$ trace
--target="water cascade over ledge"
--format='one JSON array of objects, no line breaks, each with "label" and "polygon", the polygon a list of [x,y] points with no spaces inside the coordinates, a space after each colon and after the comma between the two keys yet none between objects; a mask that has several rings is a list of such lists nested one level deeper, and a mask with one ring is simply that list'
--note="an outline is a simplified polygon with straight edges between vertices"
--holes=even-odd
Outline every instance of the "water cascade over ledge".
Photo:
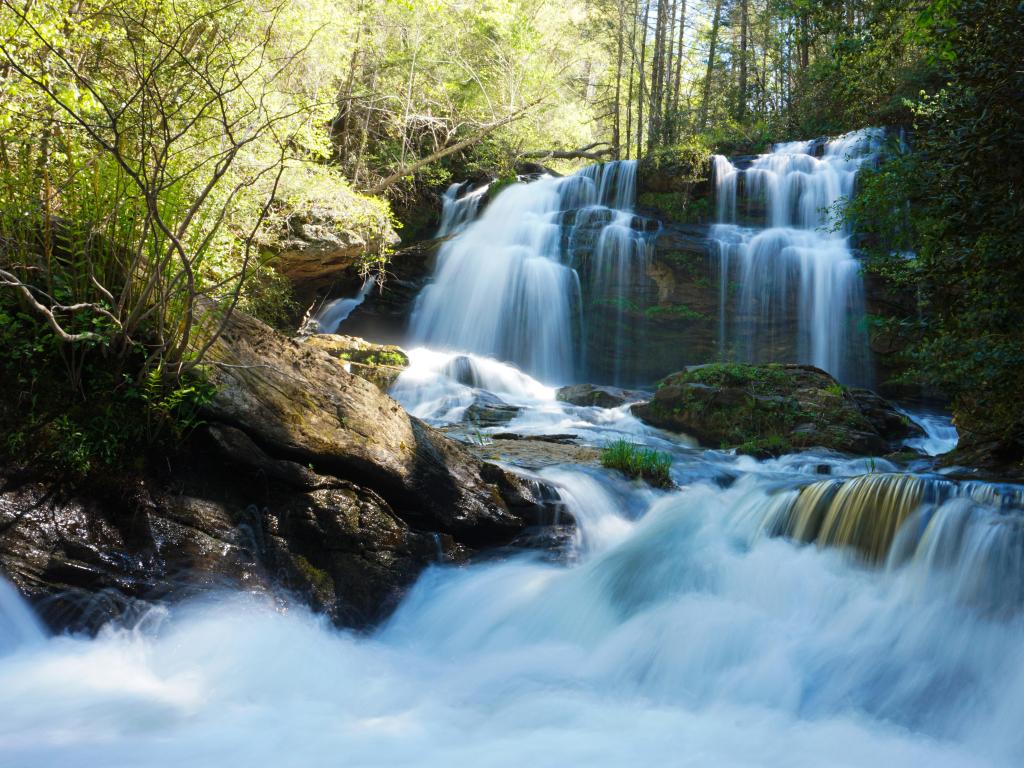
[{"label": "water cascade over ledge", "polygon": [[586,365],[580,341],[588,331],[583,296],[600,308],[603,334],[610,331],[611,351],[616,362],[610,378],[618,379],[627,374],[628,356],[622,346],[624,311],[632,286],[645,278],[649,247],[645,223],[631,212],[636,192],[636,162],[620,161],[590,166],[566,178],[543,177],[531,183],[516,183],[500,191],[478,219],[466,223],[477,211],[476,191],[456,200],[452,188],[446,196],[440,234],[456,233],[440,250],[433,282],[419,295],[410,321],[413,340],[426,346],[484,355],[512,363],[546,383],[567,383]]},{"label": "water cascade over ledge", "polygon": [[[848,231],[834,231],[831,219],[838,211],[837,206],[854,194],[856,176],[860,168],[874,159],[885,133],[879,129],[865,129],[828,141],[790,142],[776,145],[771,153],[736,162],[719,155],[713,158],[717,221],[709,236],[719,259],[720,291],[719,345],[721,358],[749,362],[798,362],[816,365],[846,384],[871,385],[861,268],[851,252]],[[728,307],[736,307],[731,317]]]}]

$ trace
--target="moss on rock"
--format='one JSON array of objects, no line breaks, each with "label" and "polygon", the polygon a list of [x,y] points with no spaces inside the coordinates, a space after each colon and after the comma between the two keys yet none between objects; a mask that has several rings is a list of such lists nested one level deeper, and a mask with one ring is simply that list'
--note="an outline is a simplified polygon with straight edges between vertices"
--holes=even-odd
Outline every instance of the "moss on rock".
[{"label": "moss on rock", "polygon": [[793,450],[818,446],[856,454],[885,453],[898,441],[915,434],[918,428],[906,422],[890,404],[870,391],[844,388],[825,372],[812,366],[786,365],[711,364],[692,367],[664,378],[651,402],[633,406],[632,411],[639,418],[655,426],[692,435],[704,444],[758,456],[779,455]]}]

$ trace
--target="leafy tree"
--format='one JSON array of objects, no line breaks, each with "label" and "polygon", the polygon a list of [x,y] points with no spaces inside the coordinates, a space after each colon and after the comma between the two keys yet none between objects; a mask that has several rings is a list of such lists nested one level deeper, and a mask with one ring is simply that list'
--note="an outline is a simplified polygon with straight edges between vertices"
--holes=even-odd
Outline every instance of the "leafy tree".
[{"label": "leafy tree", "polygon": [[958,426],[967,433],[967,445],[988,441],[1009,462],[1024,458],[1024,417],[1017,401],[1024,375],[1024,330],[1020,302],[1024,289],[1024,77],[1018,60],[1024,45],[1024,8],[1014,0],[936,0],[918,17],[916,31],[942,67],[946,85],[914,103],[913,145],[909,152],[901,152],[862,181],[862,190],[848,210],[868,239],[871,267],[918,293],[920,316],[899,319],[915,338],[911,350],[918,374],[953,397]]}]

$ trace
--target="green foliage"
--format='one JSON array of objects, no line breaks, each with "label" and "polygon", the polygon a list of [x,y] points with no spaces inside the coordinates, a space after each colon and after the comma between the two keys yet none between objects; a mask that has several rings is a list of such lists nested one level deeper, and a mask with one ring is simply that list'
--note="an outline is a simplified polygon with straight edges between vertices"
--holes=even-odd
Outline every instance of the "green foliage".
[{"label": "green foliage", "polygon": [[757,365],[734,363],[713,363],[694,368],[683,373],[682,377],[683,381],[718,387],[735,387],[742,386],[749,387],[752,392],[769,394],[791,385],[791,378],[782,366],[777,364]]},{"label": "green foliage", "polygon": [[669,454],[649,449],[625,440],[616,440],[601,450],[601,462],[604,467],[618,470],[630,477],[644,480],[657,487],[670,487],[672,483],[670,475],[672,460]]},{"label": "green foliage", "polygon": [[647,308],[644,313],[647,317],[655,318],[662,317],[669,317],[677,319],[696,320],[702,320],[707,319],[707,316],[690,308],[684,304],[677,304],[675,305],[656,305]]},{"label": "green foliage", "polygon": [[766,458],[780,455],[794,451],[792,443],[784,436],[779,434],[773,434],[745,441],[735,448],[737,454],[749,455],[758,458]]},{"label": "green foliage", "polygon": [[638,206],[654,209],[666,220],[679,223],[705,223],[709,220],[711,213],[711,204],[707,197],[693,199],[688,195],[677,192],[660,192],[644,191],[637,196]]},{"label": "green foliage", "polygon": [[0,445],[0,459],[20,464],[43,462],[76,478],[112,475],[143,460],[152,448],[173,445],[201,423],[201,411],[213,395],[212,386],[197,372],[181,379],[166,376],[159,368],[151,369],[141,381],[128,373],[139,368],[144,350],[138,349],[127,359],[128,366],[98,350],[86,355],[60,344],[31,316],[22,312],[8,294],[0,294],[0,384],[6,395],[0,402],[0,428],[6,437]]},{"label": "green foliage", "polygon": [[1020,187],[1024,172],[1024,79],[1018,57],[1024,46],[1024,8],[1012,0],[962,0],[956,4],[934,3],[930,14],[921,17],[915,35],[944,67],[945,86],[910,103],[915,118],[911,152],[894,145],[889,161],[862,179],[860,191],[846,214],[862,235],[868,268],[919,296],[918,312],[914,316],[893,318],[888,325],[908,339],[913,374],[952,396],[960,431],[1003,443],[1008,453],[1024,457],[1024,418],[1017,402],[1024,373],[1024,327],[1021,323],[1020,298],[1024,293],[1024,193]]}]

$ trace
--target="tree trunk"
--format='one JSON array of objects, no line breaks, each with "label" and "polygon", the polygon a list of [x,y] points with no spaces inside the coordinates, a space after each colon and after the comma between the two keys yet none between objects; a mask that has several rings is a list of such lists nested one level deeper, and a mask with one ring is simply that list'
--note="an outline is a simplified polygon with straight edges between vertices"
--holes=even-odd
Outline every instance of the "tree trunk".
[{"label": "tree trunk", "polygon": [[625,22],[623,0],[619,0],[618,7],[617,32],[616,39],[616,70],[614,96],[614,110],[613,139],[614,155],[616,159],[621,159],[620,141],[621,125],[620,113],[622,72],[624,55],[624,26]]},{"label": "tree trunk", "polygon": [[679,21],[679,32],[672,100],[672,109],[674,117],[671,133],[670,140],[675,141],[678,136],[679,109],[681,85],[682,80],[681,69],[685,45],[686,0],[682,0]]},{"label": "tree trunk", "polygon": [[644,127],[643,116],[643,108],[644,102],[647,97],[646,88],[646,44],[649,27],[650,0],[646,0],[644,8],[644,15],[641,30],[641,47],[639,73],[640,72],[637,129],[637,159],[641,158],[643,154],[643,131]]},{"label": "tree trunk", "polygon": [[697,130],[702,131],[706,128],[711,92],[711,82],[714,66],[714,62],[721,16],[722,0],[716,0],[709,46],[706,74]]},{"label": "tree trunk", "polygon": [[740,41],[739,84],[739,97],[737,114],[738,120],[744,120],[747,106],[747,58],[748,36],[748,10],[749,0],[741,0]]},{"label": "tree trunk", "polygon": [[652,64],[651,85],[649,104],[648,141],[648,154],[658,141],[660,129],[660,119],[661,111],[660,106],[663,75],[663,58],[665,43],[665,28],[666,0],[658,0],[657,9],[654,56]]}]

